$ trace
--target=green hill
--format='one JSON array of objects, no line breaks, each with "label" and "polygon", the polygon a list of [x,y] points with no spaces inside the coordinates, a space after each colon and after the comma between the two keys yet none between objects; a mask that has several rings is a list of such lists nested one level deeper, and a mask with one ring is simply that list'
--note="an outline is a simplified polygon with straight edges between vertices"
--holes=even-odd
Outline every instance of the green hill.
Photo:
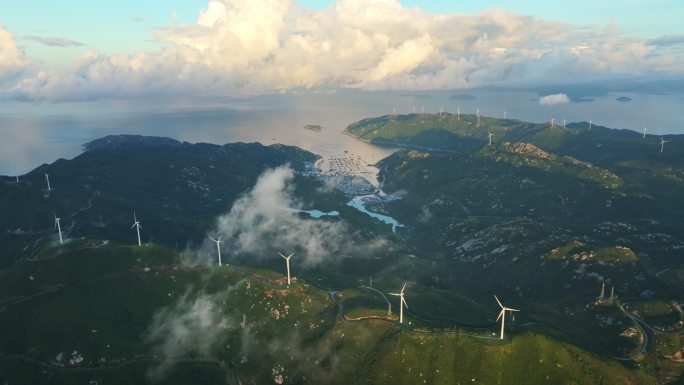
[{"label": "green hill", "polygon": [[87,242],[72,247],[41,250],[41,258],[24,260],[0,271],[0,330],[12,330],[0,337],[0,380],[4,383],[86,383],[111,384],[153,382],[168,384],[226,384],[236,377],[243,383],[382,384],[428,384],[468,382],[495,383],[502,377],[509,384],[589,384],[660,383],[648,371],[627,367],[535,333],[519,331],[503,344],[498,340],[408,326],[400,328],[395,321],[351,321],[338,318],[339,309],[329,294],[301,281],[285,288],[279,274],[232,266],[213,268],[182,263],[178,252],[159,246],[136,247]]}]

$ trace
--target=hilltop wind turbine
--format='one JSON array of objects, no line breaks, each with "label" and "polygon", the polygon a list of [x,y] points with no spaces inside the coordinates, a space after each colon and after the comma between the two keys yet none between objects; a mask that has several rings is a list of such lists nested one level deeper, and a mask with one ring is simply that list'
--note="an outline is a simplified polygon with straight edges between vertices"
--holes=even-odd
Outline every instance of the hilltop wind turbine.
[{"label": "hilltop wind turbine", "polygon": [[16,183],[19,183],[19,177],[17,174],[16,179]]},{"label": "hilltop wind turbine", "polygon": [[210,240],[216,243],[217,251],[218,256],[219,266],[222,266],[221,254],[221,250],[220,245],[223,234],[220,234],[218,238],[216,239],[209,237]]},{"label": "hilltop wind turbine", "polygon": [[500,312],[498,317],[497,320],[501,319],[501,326],[500,339],[504,339],[504,329],[505,323],[506,311],[513,312],[517,312],[520,310],[505,307],[502,304],[496,296],[495,294],[494,296],[498,304],[501,308],[501,312]]},{"label": "hilltop wind turbine", "polygon": [[60,244],[63,244],[63,239],[61,230],[61,226],[60,224],[61,218],[56,217],[56,215],[53,211],[53,215],[55,219],[55,227],[58,231],[59,234]]},{"label": "hilltop wind turbine", "polygon": [[592,126],[592,120],[589,120],[589,130],[591,130]]},{"label": "hilltop wind turbine", "polygon": [[663,153],[664,148],[664,144],[669,142],[670,141],[665,141],[661,136],[661,141],[660,143],[661,147],[661,151],[659,152]]},{"label": "hilltop wind turbine", "polygon": [[406,286],[405,282],[400,293],[387,293],[394,296],[399,296],[400,298],[400,324],[403,323],[403,311],[404,305],[407,309],[409,307],[408,306],[404,298],[404,291]]},{"label": "hilltop wind turbine", "polygon": [[458,106],[457,109],[457,120],[461,121],[460,120],[460,106]]},{"label": "hilltop wind turbine", "polygon": [[142,228],[139,221],[138,222],[136,214],[134,211],[134,223],[131,228],[131,229],[135,227],[137,232],[138,247],[139,246],[141,246],[141,244],[140,229]]},{"label": "hilltop wind turbine", "polygon": [[647,138],[646,137],[646,134],[647,128],[645,127],[644,126],[642,131],[643,133],[643,139]]},{"label": "hilltop wind turbine", "polygon": [[488,130],[489,144],[491,147],[492,143],[492,139],[494,135],[494,134],[489,131]]},{"label": "hilltop wind turbine", "polygon": [[286,260],[287,272],[287,280],[288,286],[289,286],[291,282],[290,271],[290,258],[295,254],[293,253],[288,256],[287,257],[280,253],[278,253],[280,256]]},{"label": "hilltop wind turbine", "polygon": [[602,286],[601,293],[599,297],[600,300],[601,298],[601,300],[605,298],[605,281],[603,281]]},{"label": "hilltop wind turbine", "polygon": [[554,124],[555,120],[552,116],[551,121],[551,128],[554,128],[555,126]]},{"label": "hilltop wind turbine", "polygon": [[566,120],[564,117],[563,122],[563,123],[562,127],[565,128],[566,128]]},{"label": "hilltop wind turbine", "polygon": [[477,127],[481,126],[480,125],[480,112],[479,108],[476,109],[477,121]]},{"label": "hilltop wind turbine", "polygon": [[48,173],[45,173],[45,176],[47,184],[47,191],[49,192],[51,191],[50,180],[49,182],[49,177]]}]

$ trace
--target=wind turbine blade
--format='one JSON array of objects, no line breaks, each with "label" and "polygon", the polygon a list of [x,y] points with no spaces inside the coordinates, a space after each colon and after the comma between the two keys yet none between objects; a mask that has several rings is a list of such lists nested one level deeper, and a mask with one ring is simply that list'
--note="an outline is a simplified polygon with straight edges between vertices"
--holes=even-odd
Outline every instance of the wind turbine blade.
[{"label": "wind turbine blade", "polygon": [[218,241],[214,239],[215,238],[209,237],[208,237],[211,241],[216,242]]},{"label": "wind turbine blade", "polygon": [[496,320],[496,322],[498,322],[504,314],[505,310],[501,309],[503,310],[499,313],[499,315]]},{"label": "wind turbine blade", "polygon": [[296,253],[293,253],[291,254],[286,258],[289,259]]},{"label": "wind turbine blade", "polygon": [[497,302],[502,309],[504,309],[504,307],[495,294],[494,296]]},{"label": "wind turbine blade", "polygon": [[408,306],[403,296],[401,297],[401,301],[408,310]]},{"label": "wind turbine blade", "polygon": [[278,253],[279,255],[285,259],[289,259],[288,258],[284,256],[284,255],[279,252]]},{"label": "wind turbine blade", "polygon": [[131,228],[132,230],[137,224],[137,222],[133,224]]},{"label": "wind turbine blade", "polygon": [[401,296],[401,294],[399,293],[387,293],[390,295],[397,296]]},{"label": "wind turbine blade", "polygon": [[404,291],[407,284],[408,283],[404,283],[403,287],[402,288],[401,293],[403,294]]},{"label": "wind turbine blade", "polygon": [[217,242],[220,242],[222,238],[223,234],[220,234],[218,238]]},{"label": "wind turbine blade", "polygon": [[509,311],[513,311],[518,312],[521,310],[510,308],[505,308],[505,310]]}]

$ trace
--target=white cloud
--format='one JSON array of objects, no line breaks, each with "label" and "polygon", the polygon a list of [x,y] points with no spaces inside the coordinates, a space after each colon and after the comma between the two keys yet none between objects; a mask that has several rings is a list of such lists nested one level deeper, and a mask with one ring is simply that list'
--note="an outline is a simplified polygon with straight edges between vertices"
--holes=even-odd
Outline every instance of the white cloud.
[{"label": "white cloud", "polygon": [[210,0],[193,24],[174,24],[155,31],[155,37],[170,44],[159,52],[110,57],[91,53],[68,71],[44,71],[24,80],[11,90],[11,95],[20,99],[79,100],[107,97],[122,98],[137,96],[192,94],[224,95],[266,93],[304,88],[427,89],[449,89],[493,85],[543,84],[579,77],[666,72],[682,72],[682,58],[675,56],[677,51],[665,51],[646,41],[624,36],[611,25],[602,29],[595,26],[575,26],[512,13],[497,9],[475,14],[431,14],[416,8],[403,7],[397,0],[339,0],[332,6],[316,11],[300,7],[290,0]]},{"label": "white cloud", "polygon": [[562,104],[569,103],[570,101],[569,97],[565,94],[561,93],[557,94],[553,94],[541,97],[538,104],[548,106]]},{"label": "white cloud", "polygon": [[[233,257],[278,258],[277,252],[287,253],[296,252],[293,262],[300,266],[313,266],[326,261],[334,254],[338,259],[344,255],[365,256],[380,247],[386,247],[385,241],[379,240],[367,242],[357,239],[350,243],[351,232],[342,220],[328,220],[304,219],[288,208],[301,208],[301,204],[292,197],[293,170],[285,165],[265,172],[258,180],[252,190],[234,203],[229,213],[218,218],[216,233],[223,234],[223,252]],[[213,245],[207,243],[207,248],[199,253],[203,255],[214,255]]]},{"label": "white cloud", "polygon": [[27,57],[21,49],[17,46],[15,36],[10,32],[0,23],[0,84],[5,81],[19,75],[28,68],[34,65],[35,63]]},{"label": "white cloud", "polygon": [[174,364],[176,359],[184,357],[189,353],[197,354],[202,357],[207,357],[211,355],[211,350],[217,341],[221,330],[218,326],[220,313],[214,299],[210,296],[202,294],[196,295],[189,289],[176,303],[171,306],[162,308],[155,312],[152,322],[145,335],[145,342],[151,344],[153,349],[163,360],[160,365],[149,371],[148,376],[153,380],[160,380]]}]

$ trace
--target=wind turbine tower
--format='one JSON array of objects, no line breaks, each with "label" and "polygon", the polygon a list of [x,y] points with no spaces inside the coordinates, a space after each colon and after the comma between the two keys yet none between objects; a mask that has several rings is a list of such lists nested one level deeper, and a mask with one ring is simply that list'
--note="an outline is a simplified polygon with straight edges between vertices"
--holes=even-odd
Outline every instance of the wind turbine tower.
[{"label": "wind turbine tower", "polygon": [[476,109],[477,121],[477,127],[481,126],[480,125],[480,112],[479,108]]},{"label": "wind turbine tower", "polygon": [[504,119],[507,119],[507,111],[504,110]]},{"label": "wind turbine tower", "polygon": [[139,221],[138,222],[136,214],[134,211],[134,223],[131,228],[131,229],[136,228],[137,234],[138,246],[141,246],[141,242],[140,229],[142,228]]},{"label": "wind turbine tower", "polygon": [[642,131],[643,133],[643,139],[647,138],[646,137],[647,128],[645,126]]},{"label": "wind turbine tower", "polygon": [[460,106],[458,106],[457,109],[457,120],[461,121],[460,120]]},{"label": "wind turbine tower", "polygon": [[489,143],[488,143],[490,147],[492,144],[492,139],[494,135],[494,134],[489,131],[488,130]]},{"label": "wind turbine tower", "polygon": [[501,326],[500,339],[504,339],[504,332],[506,313],[507,311],[512,312],[517,312],[520,310],[505,307],[502,304],[496,296],[495,294],[494,296],[497,302],[501,309],[501,311],[498,316],[497,321],[501,318]]},{"label": "wind turbine tower", "polygon": [[611,288],[610,301],[613,302],[615,297],[614,296],[614,286],[612,287]]},{"label": "wind turbine tower", "polygon": [[602,284],[601,295],[600,293],[599,300],[601,300],[605,298],[605,280]]},{"label": "wind turbine tower", "polygon": [[589,130],[591,130],[592,126],[592,120],[589,120]]},{"label": "wind turbine tower", "polygon": [[280,253],[278,253],[280,256],[286,260],[287,274],[287,282],[288,286],[289,286],[291,282],[290,269],[290,258],[295,254],[293,253],[288,256],[287,257]]},{"label": "wind turbine tower", "polygon": [[48,173],[45,173],[45,175],[47,186],[47,191],[49,192],[51,191],[50,180],[49,182],[49,177]]},{"label": "wind turbine tower", "polygon": [[661,136],[661,143],[660,141],[661,149],[660,153],[663,153],[664,148],[664,144],[669,142],[670,141],[665,141]]},{"label": "wind turbine tower", "polygon": [[60,242],[60,244],[63,244],[63,239],[61,229],[61,223],[60,225],[61,218],[56,217],[56,215],[53,211],[53,215],[55,219],[55,226],[58,231]]},{"label": "wind turbine tower", "polygon": [[216,239],[209,237],[210,240],[216,243],[217,251],[219,266],[222,266],[221,251],[220,245],[223,234],[220,234],[218,238]]},{"label": "wind turbine tower", "polygon": [[566,120],[564,117],[563,122],[563,123],[562,127],[565,128],[566,128]]},{"label": "wind turbine tower", "polygon": [[406,286],[406,282],[402,288],[400,293],[387,293],[394,296],[399,296],[400,298],[400,324],[403,323],[403,311],[404,305],[407,309],[409,307],[408,306],[404,298],[404,291]]},{"label": "wind turbine tower", "polygon": [[555,126],[554,124],[555,120],[552,116],[551,121],[551,128],[554,128]]}]

